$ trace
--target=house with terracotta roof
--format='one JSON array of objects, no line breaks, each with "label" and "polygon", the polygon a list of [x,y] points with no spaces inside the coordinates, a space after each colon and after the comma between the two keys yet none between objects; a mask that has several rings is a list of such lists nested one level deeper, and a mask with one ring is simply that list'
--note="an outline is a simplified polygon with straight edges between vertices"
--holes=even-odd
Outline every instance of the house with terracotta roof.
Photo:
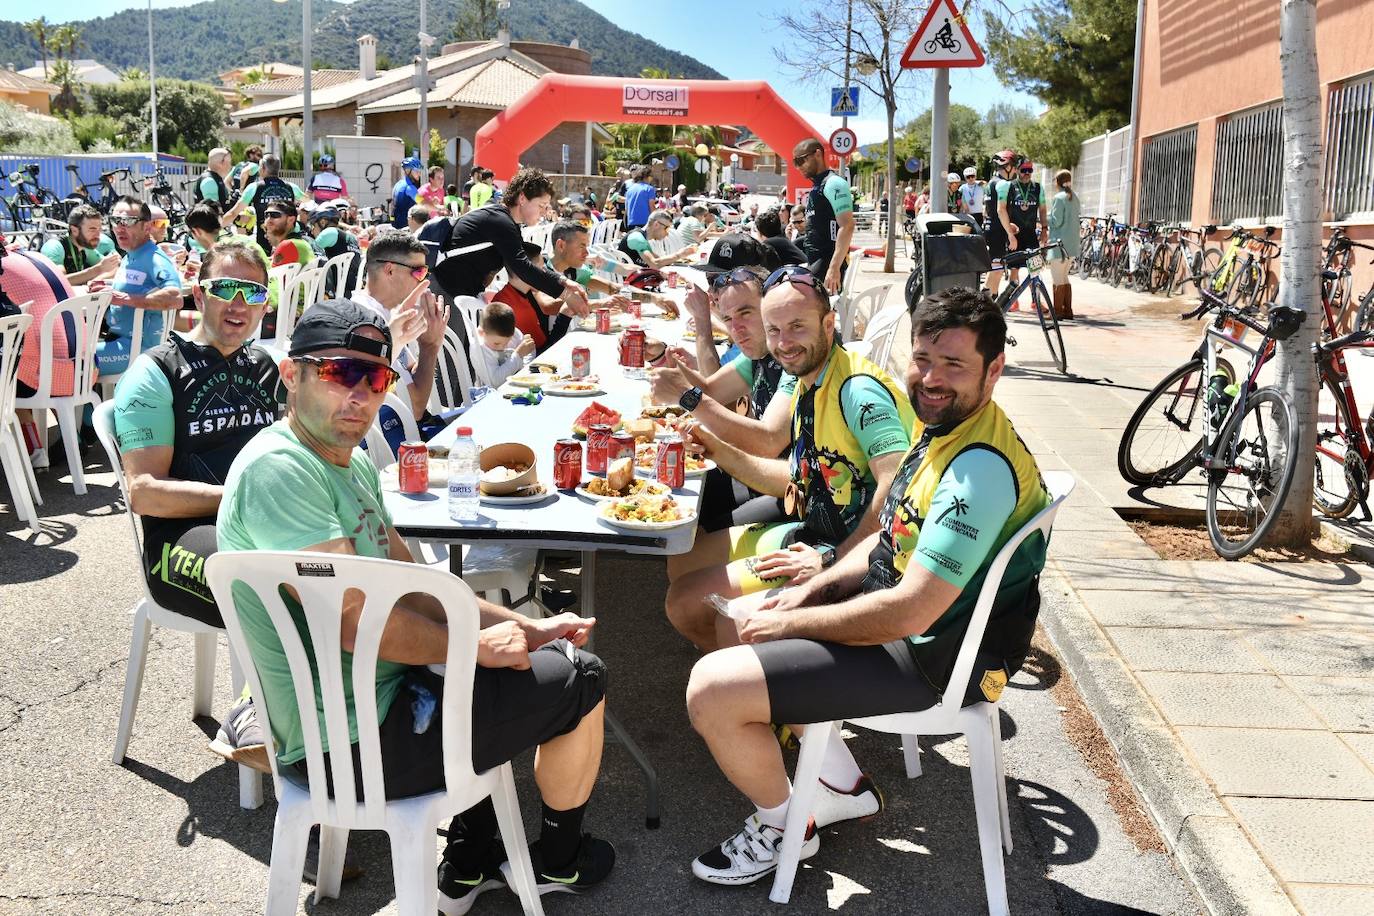
[{"label": "house with terracotta roof", "polygon": [[27,76],[10,68],[0,70],[0,101],[5,101],[30,111],[42,114],[49,114],[52,97],[58,94],[59,88],[53,84]]},{"label": "house with terracotta roof", "polygon": [[[511,41],[505,32],[493,41],[450,43],[428,62],[429,85],[427,96],[428,125],[446,141],[461,140],[471,144],[479,127],[524,95],[547,72],[590,74],[591,53],[574,46],[540,42]],[[376,38],[367,34],[359,38],[359,70],[317,70],[312,73],[313,136],[320,138],[331,135],[387,136],[403,138],[408,149],[419,145],[417,67],[414,63],[380,72],[376,67]],[[277,137],[286,122],[299,122],[303,109],[303,80],[295,76],[245,87],[255,102],[229,115],[237,127],[261,127]],[[594,143],[610,140],[600,126],[589,122],[566,122],[544,137],[521,157],[522,163],[562,173],[562,145],[568,144],[573,152],[569,169],[593,172],[596,164]]]}]

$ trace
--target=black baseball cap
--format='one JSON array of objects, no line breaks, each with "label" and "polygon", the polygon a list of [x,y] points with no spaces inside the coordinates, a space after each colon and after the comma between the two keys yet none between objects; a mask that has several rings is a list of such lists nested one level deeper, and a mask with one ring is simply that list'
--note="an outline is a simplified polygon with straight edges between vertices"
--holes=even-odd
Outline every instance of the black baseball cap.
[{"label": "black baseball cap", "polygon": [[722,235],[717,239],[706,261],[700,269],[709,275],[725,273],[740,267],[755,267],[770,271],[779,265],[775,263],[777,257],[772,248],[747,235],[736,233]]},{"label": "black baseball cap", "polygon": [[[323,350],[337,348],[354,350],[390,361],[392,357],[392,338],[386,320],[377,312],[348,299],[337,299],[319,303],[307,309],[296,324],[292,334],[289,356],[296,357]],[[383,337],[381,341],[355,333],[362,327],[373,327],[380,331]]]}]

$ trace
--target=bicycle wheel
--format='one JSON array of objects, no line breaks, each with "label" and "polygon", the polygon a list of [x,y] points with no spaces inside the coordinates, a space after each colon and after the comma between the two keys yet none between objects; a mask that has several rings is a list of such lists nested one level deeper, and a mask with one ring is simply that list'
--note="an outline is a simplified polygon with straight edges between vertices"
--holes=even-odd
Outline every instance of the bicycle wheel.
[{"label": "bicycle wheel", "polygon": [[1358,435],[1342,390],[1328,377],[1319,390],[1313,496],[1313,504],[1318,511],[1331,518],[1343,518],[1349,515],[1358,504],[1365,478],[1363,461],[1355,445]]},{"label": "bicycle wheel", "polygon": [[1109,251],[1110,262],[1107,268],[1107,279],[1111,286],[1116,287],[1120,286],[1128,255],[1124,247],[1118,250]]},{"label": "bicycle wheel", "polygon": [[1195,257],[1192,276],[1189,278],[1197,290],[1201,291],[1203,284],[1208,283],[1220,268],[1222,257],[1220,250],[1216,248],[1208,248]]},{"label": "bicycle wheel", "polygon": [[1044,334],[1051,357],[1061,373],[1067,374],[1066,353],[1059,324],[1051,303],[1049,295],[1043,283],[1037,281],[1032,288],[1032,300],[1035,306],[1040,325]]},{"label": "bicycle wheel", "polygon": [[1167,298],[1171,298],[1181,293],[1187,278],[1181,274],[1185,266],[1184,246],[1180,245],[1174,248],[1167,270],[1166,286],[1164,291]]},{"label": "bicycle wheel", "polygon": [[[1203,445],[1204,425],[1209,421],[1205,398],[1207,385],[1206,366],[1201,358],[1195,357],[1167,375],[1144,399],[1128,421],[1118,449],[1118,468],[1124,480],[1138,487],[1162,486],[1176,482],[1193,463]],[[1234,381],[1235,373],[1228,361],[1217,359],[1217,371]]]},{"label": "bicycle wheel", "polygon": [[1154,250],[1150,267],[1149,291],[1153,293],[1166,289],[1171,283],[1171,276],[1168,272],[1168,268],[1172,263],[1169,258],[1169,252],[1166,245],[1158,245]]},{"label": "bicycle wheel", "polygon": [[16,233],[22,229],[21,217],[9,199],[0,197],[0,231],[10,234]]},{"label": "bicycle wheel", "polygon": [[1230,416],[1218,440],[1218,454],[1225,457],[1227,468],[1209,473],[1206,513],[1209,537],[1218,554],[1228,560],[1240,559],[1258,546],[1279,518],[1296,468],[1299,432],[1296,412],[1290,400],[1278,389],[1270,387],[1255,391],[1247,400],[1243,412]]},{"label": "bicycle wheel", "polygon": [[1249,261],[1240,268],[1229,298],[1232,304],[1241,307],[1250,305],[1257,295],[1261,279],[1258,265],[1253,261]]}]

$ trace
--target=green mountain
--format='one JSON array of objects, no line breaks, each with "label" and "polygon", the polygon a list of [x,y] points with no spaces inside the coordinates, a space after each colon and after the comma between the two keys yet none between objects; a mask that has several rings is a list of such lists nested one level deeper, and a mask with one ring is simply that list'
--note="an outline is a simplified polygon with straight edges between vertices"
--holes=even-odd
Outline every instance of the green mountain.
[{"label": "green mountain", "polygon": [[[216,74],[235,66],[274,60],[295,61],[300,59],[301,0],[278,3],[261,0],[211,0],[190,6],[155,10],[154,20],[157,75],[213,82]],[[592,56],[594,74],[634,77],[645,67],[661,68],[678,77],[713,79],[723,75],[694,59],[621,28],[576,0],[521,0],[509,9],[510,28],[515,40],[548,41],[566,44],[576,39]],[[353,68],[357,66],[356,37],[369,32],[378,38],[378,58],[397,64],[417,54],[418,0],[362,0],[349,4],[326,0],[313,0],[312,56],[317,67]],[[131,66],[147,70],[147,11],[133,9],[75,24],[81,29],[84,45],[76,56],[96,59],[117,72]],[[0,66],[30,67],[39,57],[37,45],[18,22],[0,20]],[[451,39],[453,22],[464,0],[427,0],[428,31],[444,42]]]}]

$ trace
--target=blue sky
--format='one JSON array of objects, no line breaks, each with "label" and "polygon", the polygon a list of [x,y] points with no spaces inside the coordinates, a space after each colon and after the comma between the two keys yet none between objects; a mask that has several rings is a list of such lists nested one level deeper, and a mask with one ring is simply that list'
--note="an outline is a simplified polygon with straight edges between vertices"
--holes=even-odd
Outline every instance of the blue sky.
[{"label": "blue sky", "polygon": [[[586,4],[613,21],[663,45],[691,55],[730,78],[767,80],[800,112],[824,132],[840,123],[828,116],[829,88],[799,85],[791,75],[780,70],[771,47],[785,37],[777,35],[772,18],[780,9],[796,7],[796,0],[696,0],[688,5],[648,3],[643,0],[583,0]],[[1002,87],[989,67],[951,70],[951,101],[966,104],[981,111],[1000,101],[1014,102],[1038,111],[1041,107],[1034,97]],[[82,20],[132,7],[145,8],[147,0],[66,0],[59,15],[49,17],[58,21]],[[849,120],[863,144],[886,139],[881,99],[861,92],[859,118]],[[906,77],[909,92],[896,120],[899,127],[930,105],[930,83],[925,71],[915,71]],[[195,0],[153,0],[153,9],[188,5]],[[998,5],[1021,9],[1029,0],[1002,0]],[[982,39],[981,16],[974,15],[974,37]]]}]

